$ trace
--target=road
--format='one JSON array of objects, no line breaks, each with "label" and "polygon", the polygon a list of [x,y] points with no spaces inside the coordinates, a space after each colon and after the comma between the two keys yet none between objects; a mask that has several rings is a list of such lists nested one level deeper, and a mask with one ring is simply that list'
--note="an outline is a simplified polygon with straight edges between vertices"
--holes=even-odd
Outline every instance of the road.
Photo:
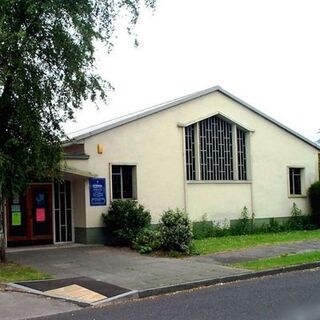
[{"label": "road", "polygon": [[320,320],[320,269],[314,270],[287,273],[286,274],[243,281],[183,292],[124,303],[104,307],[88,308],[77,311],[36,319],[47,319],[54,320],[71,319],[84,320],[93,319],[98,320],[102,319],[113,320],[135,320],[154,319],[158,320],[169,319],[185,320],[202,319],[227,320],[231,319],[242,320],[281,320]]}]

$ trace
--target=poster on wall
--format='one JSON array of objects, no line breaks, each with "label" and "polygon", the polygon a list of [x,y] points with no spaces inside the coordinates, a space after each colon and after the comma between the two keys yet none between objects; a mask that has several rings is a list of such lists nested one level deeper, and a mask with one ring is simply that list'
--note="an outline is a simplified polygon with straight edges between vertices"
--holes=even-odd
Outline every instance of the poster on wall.
[{"label": "poster on wall", "polygon": [[105,178],[91,178],[89,179],[90,199],[90,206],[105,206],[106,204],[106,187]]},{"label": "poster on wall", "polygon": [[46,218],[45,220],[45,208],[36,208],[36,221],[39,222],[45,222]]},{"label": "poster on wall", "polygon": [[21,209],[20,204],[12,204],[11,207],[11,216],[12,226],[18,227],[16,226],[21,226]]},{"label": "poster on wall", "polygon": [[12,212],[12,226],[21,226],[21,212]]}]

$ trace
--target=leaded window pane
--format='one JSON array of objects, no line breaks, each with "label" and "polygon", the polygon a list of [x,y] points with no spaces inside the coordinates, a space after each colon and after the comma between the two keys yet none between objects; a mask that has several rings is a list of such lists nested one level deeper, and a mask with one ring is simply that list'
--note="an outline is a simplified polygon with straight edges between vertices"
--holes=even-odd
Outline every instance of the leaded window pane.
[{"label": "leaded window pane", "polygon": [[234,176],[233,169],[232,125],[219,117],[215,116],[199,122],[200,138],[200,172],[201,180],[233,180]]},{"label": "leaded window pane", "polygon": [[186,160],[186,170],[187,180],[194,180],[196,179],[195,158],[195,125],[191,125],[185,128],[185,140]]},{"label": "leaded window pane", "polygon": [[247,168],[246,151],[245,136],[245,132],[242,130],[238,128],[237,129],[237,144],[238,164],[238,174],[239,180],[247,180]]}]

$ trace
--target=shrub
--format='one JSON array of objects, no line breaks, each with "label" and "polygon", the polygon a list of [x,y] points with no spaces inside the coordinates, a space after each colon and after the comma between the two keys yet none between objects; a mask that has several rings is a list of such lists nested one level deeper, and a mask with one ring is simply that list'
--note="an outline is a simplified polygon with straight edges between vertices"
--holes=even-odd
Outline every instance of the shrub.
[{"label": "shrub", "polygon": [[249,234],[253,233],[254,225],[254,214],[250,220],[247,207],[245,206],[242,211],[241,214],[240,218],[236,224],[231,228],[231,233],[234,235],[242,235]]},{"label": "shrub", "polygon": [[227,236],[231,234],[229,225],[227,219],[225,219],[223,223],[215,221],[212,222],[212,236],[215,237],[220,237]]},{"label": "shrub", "polygon": [[220,237],[230,235],[230,230],[229,225],[226,218],[224,222],[210,221],[207,220],[207,216],[205,213],[202,217],[201,221],[197,221],[193,222],[193,233],[194,239],[202,239],[212,237]]},{"label": "shrub", "polygon": [[161,246],[161,240],[159,231],[145,228],[145,229],[141,230],[133,242],[133,248],[135,249],[141,253],[149,253],[160,248]]},{"label": "shrub", "polygon": [[283,229],[279,222],[274,218],[270,218],[269,221],[269,225],[267,227],[268,232],[277,233],[283,231]]},{"label": "shrub", "polygon": [[137,236],[142,229],[146,228],[150,225],[151,221],[151,217],[150,212],[144,209],[144,207],[133,200],[114,200],[111,204],[109,209],[107,213],[103,215],[103,217],[107,234],[111,236],[114,243],[118,245],[131,245],[133,241]]},{"label": "shrub", "polygon": [[311,215],[307,215],[302,213],[302,212],[294,202],[293,205],[291,212],[291,216],[288,221],[287,224],[287,230],[311,230],[316,229],[316,225],[313,223]]},{"label": "shrub", "polygon": [[189,252],[193,236],[192,228],[192,224],[187,214],[183,211],[178,209],[174,210],[169,209],[168,211],[165,211],[160,220],[159,230],[160,232],[162,247],[163,249],[168,251]]},{"label": "shrub", "polygon": [[213,235],[213,222],[207,220],[207,216],[208,215],[204,214],[201,219],[201,221],[197,221],[193,222],[193,233],[194,239],[202,239],[210,237],[214,236]]},{"label": "shrub", "polygon": [[313,223],[317,226],[320,227],[320,181],[313,183],[309,189],[308,194],[310,202],[312,218]]},{"label": "shrub", "polygon": [[288,229],[291,230],[303,230],[304,228],[303,217],[302,212],[294,202],[292,207],[291,214],[291,215],[288,221]]}]

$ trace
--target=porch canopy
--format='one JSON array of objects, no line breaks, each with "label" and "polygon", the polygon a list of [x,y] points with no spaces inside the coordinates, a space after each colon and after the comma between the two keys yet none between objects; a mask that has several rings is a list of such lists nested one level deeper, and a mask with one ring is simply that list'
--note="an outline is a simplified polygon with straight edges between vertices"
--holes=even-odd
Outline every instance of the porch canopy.
[{"label": "porch canopy", "polygon": [[61,169],[62,172],[69,175],[73,175],[81,177],[92,178],[94,178],[98,176],[97,174],[87,171],[79,169],[74,168],[72,167],[66,166]]}]

